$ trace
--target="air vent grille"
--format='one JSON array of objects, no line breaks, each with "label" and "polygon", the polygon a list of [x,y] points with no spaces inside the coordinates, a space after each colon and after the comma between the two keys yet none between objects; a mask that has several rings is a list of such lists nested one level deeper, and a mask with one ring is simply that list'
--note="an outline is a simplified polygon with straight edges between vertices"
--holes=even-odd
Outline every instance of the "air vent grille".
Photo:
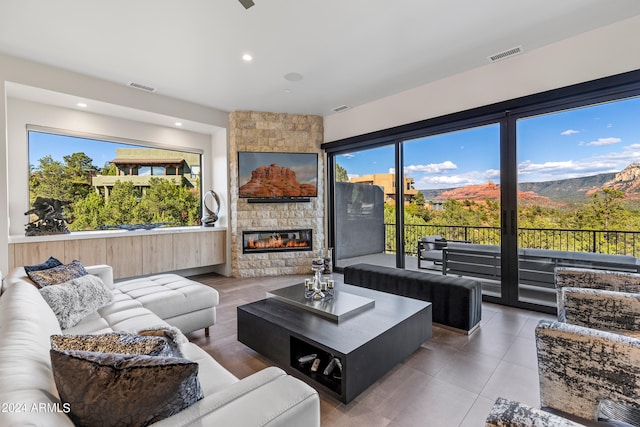
[{"label": "air vent grille", "polygon": [[507,58],[513,56],[520,54],[524,52],[522,46],[517,46],[495,54],[488,56],[487,59],[491,62],[496,62]]},{"label": "air vent grille", "polygon": [[145,85],[133,82],[129,82],[128,85],[130,87],[145,91],[150,92],[155,92],[156,90],[157,89],[146,85]]},{"label": "air vent grille", "polygon": [[352,108],[351,107],[344,105],[343,105],[330,109],[334,112],[341,112],[346,110],[350,108]]}]

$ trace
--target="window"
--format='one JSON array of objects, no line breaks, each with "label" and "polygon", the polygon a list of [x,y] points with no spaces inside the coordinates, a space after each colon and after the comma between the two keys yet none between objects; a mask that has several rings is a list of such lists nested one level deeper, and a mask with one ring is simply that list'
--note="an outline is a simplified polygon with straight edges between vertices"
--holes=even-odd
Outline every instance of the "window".
[{"label": "window", "polygon": [[141,224],[157,226],[181,226],[200,225],[201,191],[200,185],[201,153],[147,147],[128,142],[113,141],[51,132],[41,129],[29,128],[28,134],[30,173],[29,182],[29,197],[31,206],[38,197],[51,198],[69,203],[65,208],[64,214],[70,231],[95,230],[113,228],[134,228]]},{"label": "window", "polygon": [[[347,169],[343,175],[371,174],[382,158],[390,174],[401,170],[403,175],[394,177],[388,188],[405,183],[404,203],[389,198],[385,188],[384,229],[368,226],[366,237],[383,234],[385,244],[382,251],[375,245],[347,245],[346,232],[356,227],[342,227],[345,203],[338,188],[338,172],[330,192],[329,243],[338,249],[337,268],[356,262],[385,263],[430,274],[462,275],[482,279],[483,298],[488,301],[548,312],[555,311],[556,295],[553,289],[553,274],[543,273],[529,261],[537,256],[549,265],[552,250],[560,260],[589,259],[592,253],[630,258],[634,266],[640,256],[639,200],[640,150],[636,120],[640,106],[640,70],[439,117],[324,144],[329,162]],[[447,249],[425,254],[424,237],[445,237]],[[368,169],[356,172],[358,162],[369,165]],[[361,246],[372,247],[366,254],[359,250]],[[366,244],[365,238],[359,237],[354,242]]]}]

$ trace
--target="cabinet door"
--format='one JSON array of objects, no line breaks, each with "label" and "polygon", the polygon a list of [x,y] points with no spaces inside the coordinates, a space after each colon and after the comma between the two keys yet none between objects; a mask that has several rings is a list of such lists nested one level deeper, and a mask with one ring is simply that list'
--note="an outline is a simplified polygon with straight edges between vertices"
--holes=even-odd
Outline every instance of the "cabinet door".
[{"label": "cabinet door", "polygon": [[64,262],[65,258],[65,241],[51,241],[49,242],[21,243],[15,244],[14,251],[14,262],[16,267],[19,266],[29,265],[42,263],[52,256]]},{"label": "cabinet door", "polygon": [[107,263],[113,267],[114,278],[121,278],[139,276],[143,275],[142,238],[138,236],[122,237],[108,239],[107,244]]},{"label": "cabinet door", "polygon": [[175,270],[173,252],[173,234],[157,234],[159,235],[142,236],[143,252],[143,274],[153,274],[161,272],[171,271]]},{"label": "cabinet door", "polygon": [[200,243],[202,253],[201,262],[201,266],[207,266],[221,264],[225,262],[226,254],[226,232],[202,232],[204,233],[199,233]]},{"label": "cabinet door", "polygon": [[86,266],[102,264],[107,264],[106,247],[107,249],[106,239],[80,239],[78,240],[69,240],[65,241],[65,262],[70,262],[74,260],[79,260]]},{"label": "cabinet door", "polygon": [[201,266],[201,248],[199,234],[209,234],[207,233],[178,233],[173,235],[173,257],[175,264],[174,266],[176,270],[199,267]]}]

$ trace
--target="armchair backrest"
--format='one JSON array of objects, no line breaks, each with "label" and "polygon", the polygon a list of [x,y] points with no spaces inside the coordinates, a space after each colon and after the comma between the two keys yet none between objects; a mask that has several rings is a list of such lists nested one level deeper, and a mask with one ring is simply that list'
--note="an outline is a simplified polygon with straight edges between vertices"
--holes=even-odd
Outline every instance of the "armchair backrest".
[{"label": "armchair backrest", "polygon": [[613,400],[624,404],[635,405],[640,401],[640,339],[580,326],[559,322],[543,321],[536,326],[536,339],[541,405],[594,421],[599,402],[604,399]]},{"label": "armchair backrest", "polygon": [[640,274],[623,272],[570,267],[559,267],[555,269],[554,279],[557,296],[558,316],[558,320],[562,322],[566,322],[565,308],[564,310],[562,289],[566,287],[576,288],[599,289],[615,292],[640,293]]}]

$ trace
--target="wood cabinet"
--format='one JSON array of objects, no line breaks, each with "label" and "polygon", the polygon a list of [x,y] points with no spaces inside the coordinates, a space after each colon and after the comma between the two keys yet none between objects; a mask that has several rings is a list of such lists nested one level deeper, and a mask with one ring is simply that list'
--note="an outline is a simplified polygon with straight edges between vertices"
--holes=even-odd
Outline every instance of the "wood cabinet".
[{"label": "wood cabinet", "polygon": [[67,264],[76,258],[85,265],[106,264],[113,266],[114,278],[122,278],[222,264],[226,261],[226,230],[201,230],[195,231],[183,231],[175,233],[146,233],[90,238],[75,238],[69,234],[58,240],[46,240],[31,242],[10,243],[9,248],[10,269],[19,266],[41,263],[52,255]]}]

